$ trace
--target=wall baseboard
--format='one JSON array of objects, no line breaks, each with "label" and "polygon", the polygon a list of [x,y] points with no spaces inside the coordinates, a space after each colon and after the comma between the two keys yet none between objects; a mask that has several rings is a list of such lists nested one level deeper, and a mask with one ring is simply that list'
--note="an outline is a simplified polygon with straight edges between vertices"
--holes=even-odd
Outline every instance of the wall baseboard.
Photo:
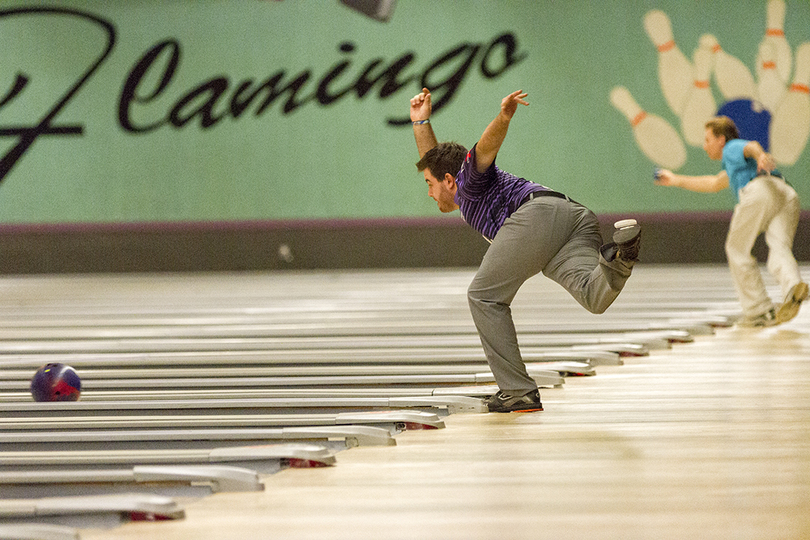
[{"label": "wall baseboard", "polygon": [[[487,242],[459,219],[441,218],[322,221],[130,224],[22,225],[0,226],[0,274],[155,272],[238,271],[326,269],[462,267],[477,266],[488,246]],[[727,212],[634,215],[643,226],[641,263],[659,264],[725,263],[724,243],[731,214]],[[799,261],[810,261],[810,212],[803,212],[794,244],[794,252]],[[609,239],[613,222],[626,216],[600,216],[604,238]],[[768,252],[761,237],[755,245],[754,254],[763,262]]]}]

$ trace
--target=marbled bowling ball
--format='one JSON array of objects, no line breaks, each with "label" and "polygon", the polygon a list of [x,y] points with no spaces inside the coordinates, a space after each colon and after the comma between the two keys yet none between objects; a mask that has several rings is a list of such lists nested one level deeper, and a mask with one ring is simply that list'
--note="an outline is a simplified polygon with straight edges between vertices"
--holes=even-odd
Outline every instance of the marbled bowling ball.
[{"label": "marbled bowling ball", "polygon": [[72,367],[59,363],[49,363],[38,369],[31,380],[30,390],[35,401],[40,402],[67,401],[78,401],[81,393],[81,379]]}]

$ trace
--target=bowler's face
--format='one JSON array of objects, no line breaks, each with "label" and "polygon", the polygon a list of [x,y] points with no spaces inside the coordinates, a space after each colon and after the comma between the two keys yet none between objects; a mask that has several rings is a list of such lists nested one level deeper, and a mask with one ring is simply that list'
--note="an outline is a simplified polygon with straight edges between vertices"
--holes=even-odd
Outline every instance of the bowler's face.
[{"label": "bowler's face", "polygon": [[423,172],[428,188],[428,195],[436,201],[441,212],[446,213],[454,211],[458,208],[454,200],[455,192],[451,189],[452,181],[445,179],[439,180],[431,173],[429,169],[425,169]]},{"label": "bowler's face", "polygon": [[721,160],[724,146],[726,142],[725,136],[722,135],[716,136],[710,128],[707,128],[705,132],[704,149],[710,159],[715,160]]}]

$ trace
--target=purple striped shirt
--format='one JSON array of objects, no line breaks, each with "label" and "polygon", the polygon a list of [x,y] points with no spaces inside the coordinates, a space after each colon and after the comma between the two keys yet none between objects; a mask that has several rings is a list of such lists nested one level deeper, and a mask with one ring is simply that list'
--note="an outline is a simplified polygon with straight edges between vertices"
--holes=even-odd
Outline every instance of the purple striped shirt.
[{"label": "purple striped shirt", "polygon": [[548,190],[550,189],[511,174],[496,167],[494,161],[484,173],[479,173],[474,165],[476,149],[475,145],[468,153],[456,177],[457,189],[455,201],[459,206],[463,219],[486,238],[492,240],[505,221],[528,195],[533,192]]}]

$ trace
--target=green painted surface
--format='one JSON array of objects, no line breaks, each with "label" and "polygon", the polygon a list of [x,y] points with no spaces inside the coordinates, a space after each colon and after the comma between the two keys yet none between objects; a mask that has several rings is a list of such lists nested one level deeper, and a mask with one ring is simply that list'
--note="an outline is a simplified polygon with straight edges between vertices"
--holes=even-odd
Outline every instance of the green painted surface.
[{"label": "green painted surface", "polygon": [[[333,0],[121,0],[108,2],[68,0],[50,3],[50,8],[78,11],[98,21],[73,13],[17,13],[42,2],[4,1],[0,10],[0,157],[4,157],[0,195],[0,224],[148,222],[392,218],[434,216],[438,212],[414,166],[417,157],[410,125],[392,125],[391,120],[407,120],[409,99],[427,82],[442,105],[432,119],[438,137],[471,146],[498,110],[501,98],[520,87],[529,93],[530,107],[519,109],[497,161],[503,169],[570,194],[599,213],[728,210],[734,202],[730,193],[703,195],[652,186],[653,163],[636,144],[627,120],[609,102],[610,89],[624,85],[648,112],[662,117],[680,132],[680,120],[668,107],[658,83],[656,50],[644,30],[643,17],[655,8],[668,14],[678,46],[690,59],[703,33],[712,33],[755,74],[755,59],[766,25],[766,1],[526,0],[398,0],[388,22],[376,21]],[[784,31],[792,49],[810,39],[810,2],[787,1]],[[781,167],[808,204],[808,152],[806,148],[794,164]],[[708,160],[700,147],[689,147],[682,173],[718,173],[719,164]],[[49,130],[43,128],[17,160],[9,163],[15,146],[53,111]],[[55,107],[111,45],[108,55],[58,111]],[[267,94],[248,95],[275,78],[280,95],[259,109]],[[725,102],[713,78],[710,86],[718,106]],[[16,95],[10,95],[19,73],[27,82]],[[296,93],[280,90],[298,79],[300,87]],[[73,126],[82,132],[68,136],[57,131]],[[151,64],[143,59],[159,49]]]}]

